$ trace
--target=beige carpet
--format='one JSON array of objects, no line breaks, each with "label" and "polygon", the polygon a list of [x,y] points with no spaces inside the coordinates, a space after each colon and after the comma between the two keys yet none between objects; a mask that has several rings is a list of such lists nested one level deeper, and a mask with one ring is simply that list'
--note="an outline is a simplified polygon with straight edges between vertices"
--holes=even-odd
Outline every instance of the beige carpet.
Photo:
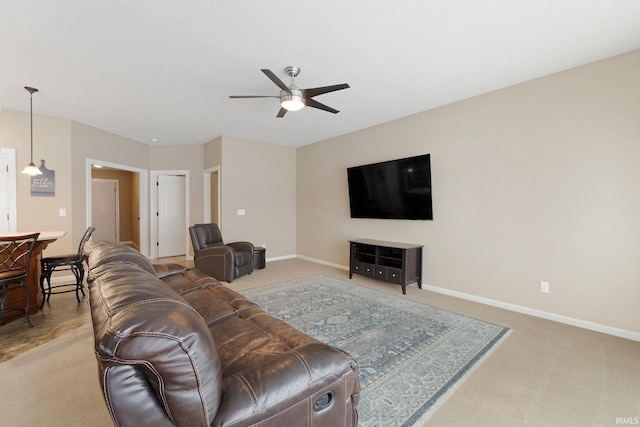
[{"label": "beige carpet", "polygon": [[52,427],[85,426],[99,427],[113,426],[100,391],[96,361],[93,351],[93,341],[91,327],[87,324],[61,337],[30,350],[15,358],[0,364],[0,376],[2,383],[0,390],[0,400],[2,407],[1,425],[17,427],[38,425]]},{"label": "beige carpet", "polygon": [[[405,298],[512,328],[510,336],[453,394],[433,415],[425,425],[431,427],[468,426],[618,426],[623,421],[640,417],[640,342],[627,340],[422,290],[412,286],[407,289]],[[6,362],[0,363],[0,426],[112,426],[100,390],[89,325],[83,321],[80,328]],[[236,291],[316,274],[325,274],[349,281],[346,271],[298,259],[269,262],[266,269],[240,278],[229,286]],[[402,295],[398,286],[355,275],[352,282],[395,295]],[[51,304],[51,314],[60,310],[60,299]],[[78,306],[74,302],[68,309]]]}]

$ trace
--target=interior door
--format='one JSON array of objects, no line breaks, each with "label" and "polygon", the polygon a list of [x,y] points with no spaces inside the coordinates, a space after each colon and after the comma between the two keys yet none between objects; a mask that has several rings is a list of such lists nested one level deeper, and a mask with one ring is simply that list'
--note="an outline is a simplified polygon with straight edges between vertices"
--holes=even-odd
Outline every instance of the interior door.
[{"label": "interior door", "polygon": [[176,256],[185,254],[186,230],[186,177],[182,175],[158,175],[158,194],[158,257]]},{"label": "interior door", "polygon": [[119,215],[118,210],[118,181],[114,180],[98,179],[92,179],[91,184],[91,188],[92,226],[96,229],[91,237],[95,240],[102,240],[118,242],[118,219]]}]

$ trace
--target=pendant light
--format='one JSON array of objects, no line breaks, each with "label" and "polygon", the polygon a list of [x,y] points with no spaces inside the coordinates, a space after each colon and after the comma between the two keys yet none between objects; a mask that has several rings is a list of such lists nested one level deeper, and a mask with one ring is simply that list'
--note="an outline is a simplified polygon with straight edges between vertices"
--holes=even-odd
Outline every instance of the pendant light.
[{"label": "pendant light", "polygon": [[30,94],[30,118],[31,136],[31,140],[30,144],[31,150],[30,162],[21,172],[33,176],[42,174],[42,172],[33,162],[33,113],[32,100],[33,94],[39,90],[32,87],[24,87]]}]

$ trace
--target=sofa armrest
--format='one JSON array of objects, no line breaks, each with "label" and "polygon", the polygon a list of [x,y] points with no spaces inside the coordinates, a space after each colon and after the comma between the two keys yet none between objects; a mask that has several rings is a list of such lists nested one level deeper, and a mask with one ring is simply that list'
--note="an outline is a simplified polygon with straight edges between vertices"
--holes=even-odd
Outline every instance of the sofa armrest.
[{"label": "sofa armrest", "polygon": [[232,247],[235,251],[240,252],[249,252],[251,256],[252,257],[253,257],[254,251],[254,245],[250,242],[246,242],[242,241],[240,242],[236,242],[228,243],[225,245]]},{"label": "sofa armrest", "polygon": [[170,276],[177,274],[181,274],[188,269],[184,266],[179,264],[173,263],[168,263],[164,264],[151,264],[156,273],[156,277],[161,279]]},{"label": "sofa armrest", "polygon": [[194,261],[195,267],[203,273],[216,279],[231,282],[234,277],[234,271],[231,269],[235,268],[235,253],[233,249],[227,246],[212,246],[201,249],[194,256]]},{"label": "sofa armrest", "polygon": [[96,267],[91,270],[93,281],[88,288],[95,349],[103,395],[115,425],[122,426],[163,426],[167,425],[188,426],[209,426],[215,417],[221,396],[222,384],[222,365],[208,326],[197,311],[164,282],[134,264],[118,261]]},{"label": "sofa armrest", "polygon": [[[268,420],[267,426],[292,425],[293,420],[311,420],[307,424],[317,426],[357,425],[357,413],[355,409],[359,399],[359,387],[356,362],[344,351],[319,342],[314,342],[299,346],[289,351],[272,357],[260,364],[231,375],[223,380],[222,400],[214,421],[213,426],[240,425],[250,425]],[[324,397],[328,402],[326,409],[313,408],[320,397]]]}]

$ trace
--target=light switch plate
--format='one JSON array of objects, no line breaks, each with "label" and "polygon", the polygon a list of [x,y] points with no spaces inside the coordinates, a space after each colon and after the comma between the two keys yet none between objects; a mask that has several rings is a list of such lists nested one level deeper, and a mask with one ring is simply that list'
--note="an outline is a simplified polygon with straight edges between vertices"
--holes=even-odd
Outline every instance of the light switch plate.
[{"label": "light switch plate", "polygon": [[549,293],[549,290],[550,286],[549,282],[543,281],[541,281],[540,284],[540,291],[543,293]]}]

